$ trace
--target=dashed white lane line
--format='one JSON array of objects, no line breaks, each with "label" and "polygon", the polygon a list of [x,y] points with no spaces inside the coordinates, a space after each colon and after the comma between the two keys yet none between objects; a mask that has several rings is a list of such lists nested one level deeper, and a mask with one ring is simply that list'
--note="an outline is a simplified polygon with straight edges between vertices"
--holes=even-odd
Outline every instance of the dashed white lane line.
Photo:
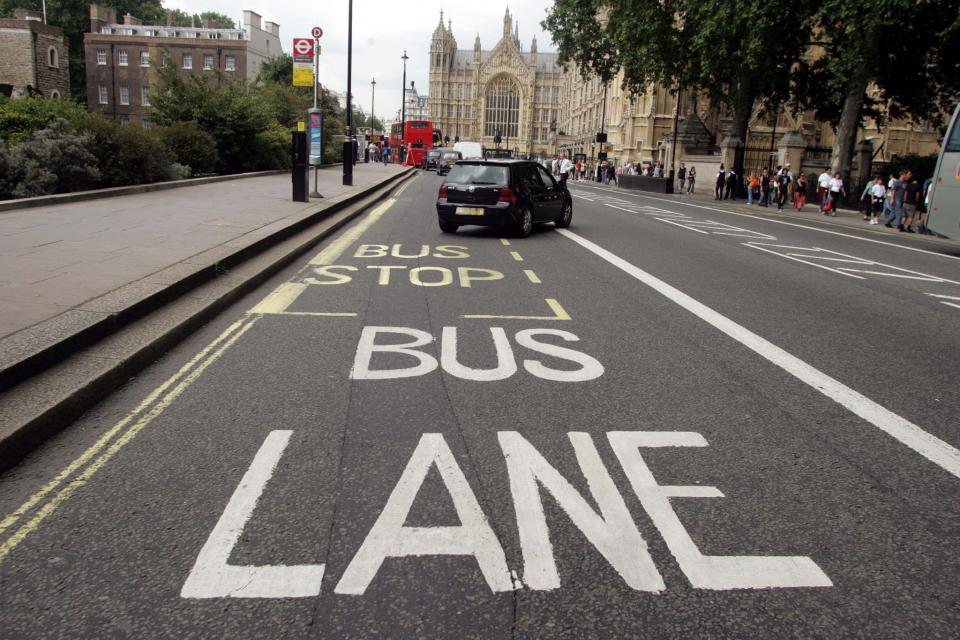
[{"label": "dashed white lane line", "polygon": [[[779,220],[702,205],[685,202],[677,202],[673,200],[642,194],[628,194],[637,197],[651,199],[676,205],[680,205],[745,217],[756,220],[790,226],[799,228],[863,241],[945,258],[960,260],[960,256],[945,254],[904,245],[859,236],[802,224]],[[589,200],[580,196],[576,196]]]},{"label": "dashed white lane line", "polygon": [[960,451],[954,447],[833,378],[679,290],[592,242],[566,229],[559,229],[558,232],[656,291],[839,404],[960,479]]}]

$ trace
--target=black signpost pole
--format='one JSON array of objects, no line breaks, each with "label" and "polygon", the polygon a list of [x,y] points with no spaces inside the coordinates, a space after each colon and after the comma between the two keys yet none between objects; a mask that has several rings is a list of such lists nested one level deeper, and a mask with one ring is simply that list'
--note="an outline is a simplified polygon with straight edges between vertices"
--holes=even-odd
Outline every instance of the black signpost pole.
[{"label": "black signpost pole", "polygon": [[354,144],[352,135],[353,129],[351,92],[352,87],[352,0],[348,2],[348,38],[346,114],[347,120],[346,125],[346,138],[343,144],[343,186],[353,186]]}]

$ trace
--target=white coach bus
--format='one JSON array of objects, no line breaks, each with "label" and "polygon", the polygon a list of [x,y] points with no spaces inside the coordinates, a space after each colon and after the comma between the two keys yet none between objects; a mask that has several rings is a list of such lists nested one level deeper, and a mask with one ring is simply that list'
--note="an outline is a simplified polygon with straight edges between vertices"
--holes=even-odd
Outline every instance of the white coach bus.
[{"label": "white coach bus", "polygon": [[953,114],[942,145],[929,193],[927,228],[937,233],[952,239],[960,239],[960,120],[960,105],[958,105]]}]

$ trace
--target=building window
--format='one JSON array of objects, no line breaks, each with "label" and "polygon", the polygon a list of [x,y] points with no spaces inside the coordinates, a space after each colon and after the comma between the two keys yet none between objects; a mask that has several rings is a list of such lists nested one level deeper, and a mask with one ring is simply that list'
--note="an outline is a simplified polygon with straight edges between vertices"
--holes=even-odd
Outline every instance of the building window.
[{"label": "building window", "polygon": [[151,121],[145,119],[142,123],[142,127],[145,129],[152,129],[153,125]]},{"label": "building window", "polygon": [[123,83],[120,87],[120,96],[119,100],[121,105],[130,105],[129,86]]},{"label": "building window", "polygon": [[145,67],[150,66],[150,55],[148,51],[141,51],[140,54],[140,66]]},{"label": "building window", "polygon": [[120,118],[120,122],[121,126],[128,126],[130,123],[130,119],[128,115],[121,115]]},{"label": "building window", "polygon": [[99,93],[98,91],[99,104],[104,105],[108,104],[108,93],[107,86],[102,84],[98,86]]},{"label": "building window", "polygon": [[129,60],[128,52],[125,50],[120,50],[118,54],[118,64],[121,66],[128,66]]},{"label": "building window", "polygon": [[236,71],[236,57],[232,55],[227,55],[225,58],[225,71]]},{"label": "building window", "polygon": [[213,54],[204,54],[203,59],[203,70],[209,70],[213,69]]},{"label": "building window", "polygon": [[142,100],[141,102],[143,106],[150,106],[149,95],[149,86],[145,85],[142,88]]},{"label": "building window", "polygon": [[97,65],[107,65],[107,51],[104,49],[97,49]]},{"label": "building window", "polygon": [[183,54],[182,59],[182,68],[184,69],[191,70],[193,67],[193,59],[191,54]]},{"label": "building window", "polygon": [[53,67],[58,67],[58,54],[56,48],[50,47],[48,51],[48,66]]},{"label": "building window", "polygon": [[516,138],[518,134],[519,108],[520,100],[519,89],[512,79],[506,76],[501,76],[490,83],[488,87],[486,97],[485,136],[492,137],[499,131],[504,138],[512,137]]}]

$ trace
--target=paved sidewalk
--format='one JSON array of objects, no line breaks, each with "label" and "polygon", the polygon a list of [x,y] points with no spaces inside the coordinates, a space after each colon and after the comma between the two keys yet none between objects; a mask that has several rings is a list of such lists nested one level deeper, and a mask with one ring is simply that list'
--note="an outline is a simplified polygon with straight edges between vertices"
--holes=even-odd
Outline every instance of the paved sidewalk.
[{"label": "paved sidewalk", "polygon": [[719,201],[707,194],[673,194],[667,195],[624,189],[592,182],[574,183],[588,186],[606,188],[611,190],[663,198],[696,205],[712,207],[774,218],[790,218],[811,221],[844,228],[858,228],[882,235],[897,236],[914,240],[921,240],[942,245],[946,248],[960,248],[960,242],[935,236],[901,232],[895,228],[887,228],[882,224],[870,225],[857,210],[840,208],[834,216],[827,216],[819,212],[817,203],[807,204],[800,212],[790,204],[785,205],[783,211],[778,211],[776,206],[762,207],[755,203],[750,207],[745,199]]},{"label": "paved sidewalk", "polygon": [[83,309],[85,303],[155,274],[158,280],[172,280],[199,264],[215,264],[218,254],[227,255],[255,239],[266,236],[289,223],[289,218],[305,210],[317,211],[333,198],[368,187],[404,170],[397,165],[359,164],[354,171],[354,187],[343,187],[340,166],[319,171],[319,190],[326,198],[313,200],[309,205],[291,201],[290,174],[247,178],[164,191],[4,212],[0,213],[0,339],[44,324],[44,332],[54,319],[69,315],[69,325],[101,311]]}]

